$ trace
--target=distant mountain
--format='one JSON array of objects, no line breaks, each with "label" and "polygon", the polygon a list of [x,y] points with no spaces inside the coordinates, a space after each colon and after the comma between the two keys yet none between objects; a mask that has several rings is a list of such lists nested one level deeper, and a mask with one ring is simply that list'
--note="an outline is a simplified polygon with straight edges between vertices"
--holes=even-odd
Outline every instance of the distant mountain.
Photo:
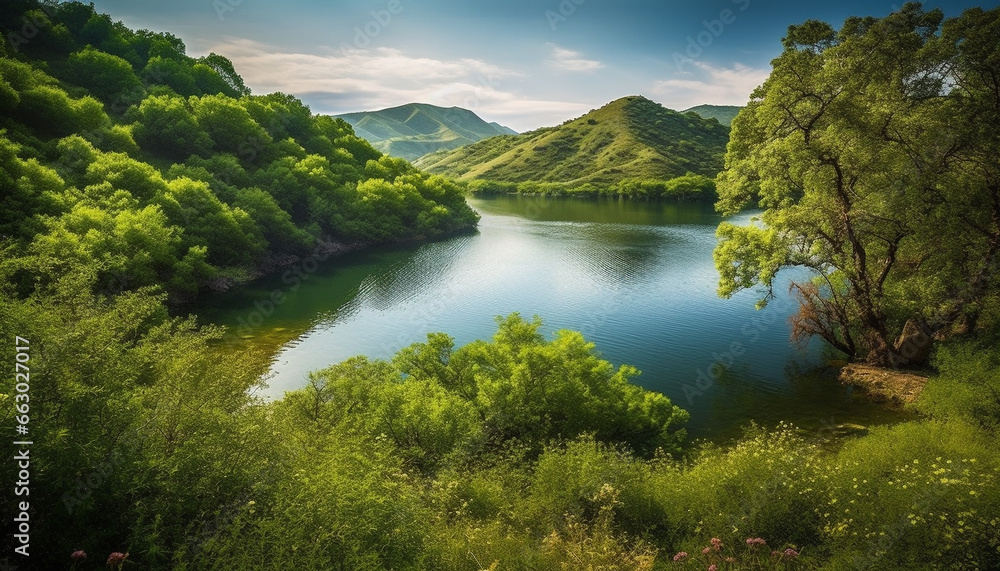
[{"label": "distant mountain", "polygon": [[714,118],[724,125],[731,126],[732,119],[744,108],[741,106],[717,105],[700,105],[682,111],[682,113],[693,112],[704,118]]},{"label": "distant mountain", "polygon": [[517,134],[513,130],[494,122],[488,123],[469,110],[457,107],[446,108],[423,103],[413,103],[377,111],[351,113],[336,116],[350,123],[357,135],[366,139],[375,147],[386,154],[411,160],[440,149],[453,149],[491,136]]},{"label": "distant mountain", "polygon": [[730,130],[717,122],[670,110],[641,96],[630,96],[615,101],[556,127],[544,128],[518,135],[497,136],[453,150],[442,150],[421,158],[413,164],[424,170],[466,180],[486,180],[519,183],[528,181],[562,183],[608,185],[627,179],[668,180],[690,172],[713,178],[720,169]]}]

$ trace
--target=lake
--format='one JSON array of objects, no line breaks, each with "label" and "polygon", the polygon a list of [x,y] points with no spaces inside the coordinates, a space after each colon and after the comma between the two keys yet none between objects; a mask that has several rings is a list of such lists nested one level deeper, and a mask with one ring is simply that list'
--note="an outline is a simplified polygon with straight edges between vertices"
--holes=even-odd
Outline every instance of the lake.
[{"label": "lake", "polygon": [[[716,296],[717,275],[712,258],[717,224],[723,219],[709,205],[513,196],[469,200],[482,217],[476,233],[425,243],[372,249],[329,258],[208,299],[198,314],[202,320],[227,325],[237,336],[274,354],[267,396],[275,398],[305,385],[307,373],[358,355],[387,359],[404,346],[425,340],[428,332],[446,331],[459,345],[494,334],[496,316],[517,312],[526,317],[541,316],[547,336],[560,329],[581,330],[607,361],[634,365],[643,373],[634,380],[646,388],[662,392],[692,414],[688,429],[691,436],[721,442],[738,435],[741,427],[752,421],[769,426],[785,419],[814,432],[842,422],[869,425],[897,422],[909,415],[890,410],[841,385],[826,362],[837,357],[815,340],[803,348],[791,343],[788,320],[797,303],[786,294],[788,281],[809,279],[805,270],[785,270],[776,282],[777,298],[761,311],[754,309],[757,292],[745,291],[727,300]],[[749,214],[730,220],[742,224],[751,223]]]}]

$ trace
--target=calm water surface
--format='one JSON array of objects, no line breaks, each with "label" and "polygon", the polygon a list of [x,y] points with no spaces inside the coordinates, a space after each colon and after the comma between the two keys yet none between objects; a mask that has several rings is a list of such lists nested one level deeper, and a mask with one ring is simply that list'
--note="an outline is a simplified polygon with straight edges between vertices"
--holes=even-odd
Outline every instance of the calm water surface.
[{"label": "calm water surface", "polygon": [[[482,217],[477,233],[419,245],[371,250],[326,260],[300,275],[273,276],[235,292],[211,298],[199,315],[205,320],[230,326],[232,331],[275,354],[267,395],[277,397],[305,385],[307,373],[361,354],[386,359],[404,346],[425,340],[427,332],[446,331],[459,345],[494,334],[496,316],[516,312],[543,317],[546,335],[563,328],[582,331],[613,364],[633,364],[643,372],[634,380],[646,388],[662,392],[691,413],[690,434],[720,442],[736,435],[750,420],[768,426],[785,419],[811,430],[846,422],[868,425],[899,421],[905,418],[840,385],[824,362],[830,358],[817,341],[802,349],[790,343],[788,319],[796,304],[784,294],[790,279],[808,279],[804,271],[785,270],[775,289],[780,296],[761,312],[754,309],[755,292],[743,292],[726,301],[716,296],[717,275],[712,259],[716,228],[721,219],[709,205],[684,205],[623,201],[506,197],[469,200]],[[733,219],[737,223],[749,223],[749,215]]]}]

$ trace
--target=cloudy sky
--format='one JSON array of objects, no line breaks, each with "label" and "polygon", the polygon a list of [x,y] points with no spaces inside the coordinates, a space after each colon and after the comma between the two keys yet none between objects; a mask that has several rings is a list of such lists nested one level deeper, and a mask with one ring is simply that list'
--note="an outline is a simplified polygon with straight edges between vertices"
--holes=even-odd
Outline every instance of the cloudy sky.
[{"label": "cloudy sky", "polygon": [[[171,32],[185,40],[189,55],[200,56],[214,51],[231,59],[254,93],[281,91],[301,97],[315,112],[333,114],[382,108],[413,102],[470,108],[488,121],[497,121],[520,131],[561,123],[622,96],[640,94],[678,111],[699,104],[741,104],[769,72],[769,62],[780,53],[780,41],[788,25],[810,19],[826,20],[837,27],[850,15],[884,16],[901,5],[885,1],[792,2],[773,0],[480,0],[368,0],[346,1],[300,0],[175,0],[171,2],[135,0],[94,0],[95,7],[132,27]],[[925,8],[940,7],[949,17],[977,4],[989,8],[997,4],[956,1],[925,2]]]}]

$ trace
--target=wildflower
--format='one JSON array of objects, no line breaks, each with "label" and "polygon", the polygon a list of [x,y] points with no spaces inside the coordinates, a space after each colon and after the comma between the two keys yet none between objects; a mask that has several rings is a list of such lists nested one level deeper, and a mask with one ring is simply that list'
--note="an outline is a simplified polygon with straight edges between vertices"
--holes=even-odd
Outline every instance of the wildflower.
[{"label": "wildflower", "polygon": [[708,571],[717,571],[718,568],[716,564],[713,564],[708,567]]},{"label": "wildflower", "polygon": [[75,550],[69,557],[75,562],[81,561],[87,558],[87,554],[82,550]]},{"label": "wildflower", "polygon": [[783,557],[787,559],[793,559],[799,556],[799,552],[798,552],[792,548],[787,548],[783,553]]},{"label": "wildflower", "polygon": [[120,569],[124,561],[127,557],[129,553],[114,552],[109,555],[107,562],[107,565],[110,567],[114,566]]},{"label": "wildflower", "polygon": [[676,562],[682,561],[686,559],[688,557],[688,553],[681,551],[683,552],[679,552],[673,556],[673,560]]},{"label": "wildflower", "polygon": [[710,540],[710,544],[711,543],[713,548],[717,551],[719,551],[723,545],[721,539],[715,537]]},{"label": "wildflower", "polygon": [[712,548],[710,547],[706,547],[702,550],[702,554],[704,555],[708,555],[711,552]]},{"label": "wildflower", "polygon": [[765,545],[766,541],[759,537],[755,538],[747,538],[746,542],[747,546],[752,547],[759,545]]},{"label": "wildflower", "polygon": [[730,557],[732,556],[724,558],[725,563],[734,564],[736,563],[736,561],[735,557]]}]

